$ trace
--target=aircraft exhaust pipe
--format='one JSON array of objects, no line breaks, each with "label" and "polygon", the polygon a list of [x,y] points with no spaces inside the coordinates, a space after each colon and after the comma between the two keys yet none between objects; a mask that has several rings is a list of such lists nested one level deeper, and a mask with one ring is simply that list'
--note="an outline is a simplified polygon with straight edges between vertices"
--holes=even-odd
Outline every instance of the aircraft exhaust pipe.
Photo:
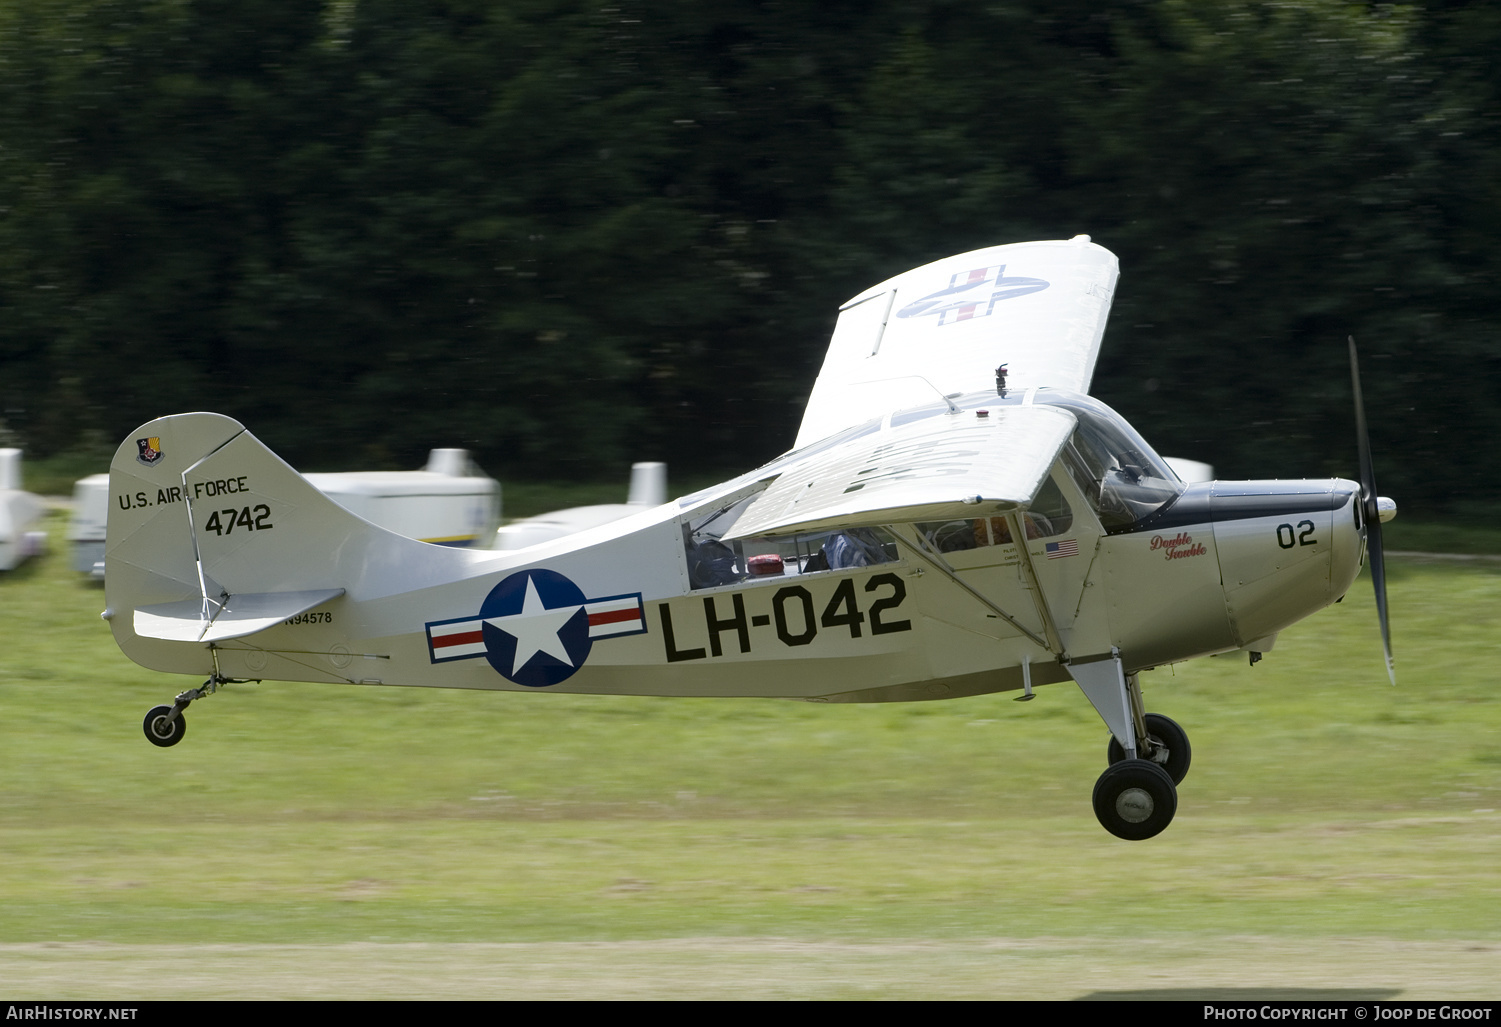
[{"label": "aircraft exhaust pipe", "polygon": [[1392,685],[1396,684],[1390,637],[1381,523],[1393,515],[1394,503],[1391,511],[1383,511],[1375,480],[1374,471],[1359,375],[1356,345],[1351,335],[1348,340],[1359,453],[1362,512],[1367,534],[1367,545],[1388,674]]}]

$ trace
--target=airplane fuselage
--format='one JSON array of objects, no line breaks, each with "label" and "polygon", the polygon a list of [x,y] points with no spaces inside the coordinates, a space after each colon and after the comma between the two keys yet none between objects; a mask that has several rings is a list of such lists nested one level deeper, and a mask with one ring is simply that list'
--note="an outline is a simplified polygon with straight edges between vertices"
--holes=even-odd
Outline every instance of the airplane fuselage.
[{"label": "airplane fuselage", "polygon": [[[1027,516],[1027,562],[997,516],[888,526],[852,565],[820,568],[835,536],[726,544],[716,541],[714,517],[722,510],[729,521],[789,457],[714,489],[566,538],[506,553],[401,550],[406,564],[425,558],[442,584],[391,592],[392,573],[340,581],[345,593],[253,635],[206,646],[136,637],[128,618],[112,618],[118,640],[132,657],[153,669],[236,678],[667,696],[759,696],[842,702],[923,700],[987,693],[1068,680],[1066,660],[1118,649],[1127,672],[1237,649],[1269,651],[1278,631],[1341,597],[1359,570],[1363,540],[1356,483],[1344,480],[1181,483],[1145,517],[1126,514],[1092,491],[1080,458],[1058,460],[1051,473],[1050,506]],[[275,495],[258,495],[254,465],[217,455],[187,477],[190,491],[203,481],[234,480],[238,489],[215,524],[223,533],[238,505],[252,510],[239,530],[248,540],[257,522],[297,530]],[[705,571],[704,545],[723,550],[718,580]],[[123,504],[116,518],[149,517],[153,509]]]}]

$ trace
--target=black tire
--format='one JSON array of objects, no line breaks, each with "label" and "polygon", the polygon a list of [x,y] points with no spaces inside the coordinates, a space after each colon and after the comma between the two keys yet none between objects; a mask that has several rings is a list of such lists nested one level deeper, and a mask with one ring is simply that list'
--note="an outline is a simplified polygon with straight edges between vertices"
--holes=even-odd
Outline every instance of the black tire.
[{"label": "black tire", "polygon": [[171,713],[173,706],[163,705],[152,708],[145,717],[143,723],[143,731],[148,741],[159,747],[172,747],[184,737],[186,729],[185,716],[182,712],[169,723],[166,718]]},{"label": "black tire", "polygon": [[[1163,766],[1175,784],[1180,784],[1186,776],[1191,762],[1191,748],[1185,731],[1176,722],[1160,714],[1149,713],[1144,717],[1149,737],[1154,744],[1166,750],[1166,760],[1160,761],[1154,757],[1150,760]],[[1125,759],[1124,749],[1112,735],[1107,748],[1107,763],[1113,765]]]},{"label": "black tire", "polygon": [[1093,806],[1100,823],[1113,835],[1128,840],[1142,840],[1157,835],[1171,823],[1176,811],[1177,799],[1176,788],[1167,772],[1159,765],[1142,759],[1129,759],[1113,764],[1098,779],[1093,795]]}]

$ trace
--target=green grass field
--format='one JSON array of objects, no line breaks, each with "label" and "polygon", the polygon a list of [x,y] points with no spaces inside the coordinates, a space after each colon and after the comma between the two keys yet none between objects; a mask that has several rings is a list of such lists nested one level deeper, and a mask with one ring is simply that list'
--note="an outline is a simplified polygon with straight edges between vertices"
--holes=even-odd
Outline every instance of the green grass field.
[{"label": "green grass field", "polygon": [[1368,585],[1289,632],[1254,669],[1241,657],[1204,660],[1144,676],[1147,704],[1185,724],[1195,749],[1174,825],[1147,843],[1119,842],[1097,826],[1088,800],[1104,761],[1106,732],[1076,687],[1048,686],[1028,705],[1004,696],[860,707],[743,700],[675,700],[265,684],[235,685],[191,707],[186,740],[158,750],[140,735],[144,712],[194,682],[148,672],[124,660],[98,616],[104,594],[68,571],[61,519],[52,521],[53,554],[0,580],[0,997],[1073,997],[1098,995],[1501,998],[1501,693],[1490,661],[1501,655],[1501,563],[1397,560],[1388,568],[1400,688],[1387,685]]}]

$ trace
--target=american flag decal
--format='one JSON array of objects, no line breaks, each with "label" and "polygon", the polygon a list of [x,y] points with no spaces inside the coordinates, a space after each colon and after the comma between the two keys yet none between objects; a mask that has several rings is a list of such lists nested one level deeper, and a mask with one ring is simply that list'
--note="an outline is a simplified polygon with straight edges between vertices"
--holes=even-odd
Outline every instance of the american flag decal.
[{"label": "american flag decal", "polygon": [[1047,559],[1056,559],[1078,555],[1078,544],[1077,539],[1067,539],[1062,541],[1046,543],[1045,548]]}]

